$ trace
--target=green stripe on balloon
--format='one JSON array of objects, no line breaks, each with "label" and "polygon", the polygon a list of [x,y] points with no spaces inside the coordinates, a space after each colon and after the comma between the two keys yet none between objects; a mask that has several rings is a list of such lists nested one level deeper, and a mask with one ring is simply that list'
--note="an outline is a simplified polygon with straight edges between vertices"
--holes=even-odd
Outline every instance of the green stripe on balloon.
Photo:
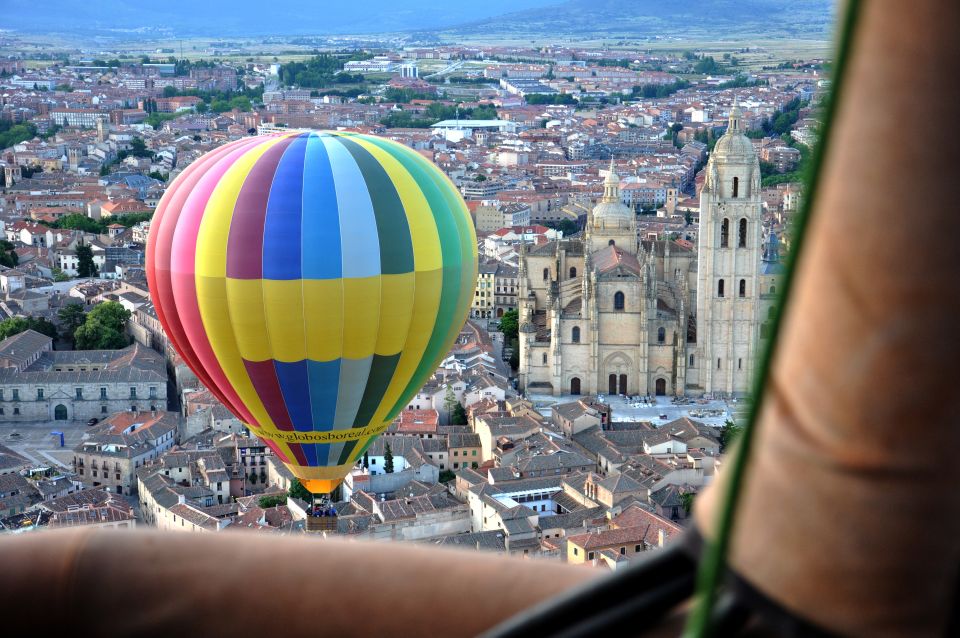
[{"label": "green stripe on balloon", "polygon": [[444,192],[446,183],[438,183],[433,174],[435,169],[425,170],[422,164],[416,161],[419,156],[395,145],[378,139],[367,139],[400,162],[420,186],[429,203],[440,239],[443,268],[441,296],[437,315],[431,335],[420,361],[401,397],[387,414],[391,421],[407,404],[409,393],[421,387],[433,373],[439,362],[438,358],[443,356],[447,338],[458,308],[459,281],[457,275],[462,264],[461,244],[457,230],[456,216],[458,211],[450,207],[448,198]]}]

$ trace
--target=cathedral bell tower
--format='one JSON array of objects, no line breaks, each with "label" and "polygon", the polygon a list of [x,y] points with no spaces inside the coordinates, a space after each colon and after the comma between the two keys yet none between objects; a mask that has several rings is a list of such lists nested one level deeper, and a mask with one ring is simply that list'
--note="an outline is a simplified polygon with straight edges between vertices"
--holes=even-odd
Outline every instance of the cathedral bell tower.
[{"label": "cathedral bell tower", "polygon": [[697,314],[697,349],[699,353],[696,376],[705,393],[728,395],[743,395],[749,391],[756,365],[759,335],[759,284],[762,236],[762,210],[759,161],[751,142],[744,134],[741,109],[735,101],[730,113],[727,131],[718,141],[707,165],[705,182],[701,194],[698,257]]}]

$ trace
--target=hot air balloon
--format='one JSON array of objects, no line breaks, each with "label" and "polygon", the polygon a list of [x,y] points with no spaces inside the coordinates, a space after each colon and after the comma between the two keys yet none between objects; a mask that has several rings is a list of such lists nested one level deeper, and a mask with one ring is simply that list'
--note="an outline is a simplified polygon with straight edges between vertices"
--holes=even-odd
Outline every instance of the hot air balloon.
[{"label": "hot air balloon", "polygon": [[476,237],[468,211],[456,188],[436,166],[408,147],[370,135],[313,131],[241,139],[207,153],[185,169],[166,191],[153,218],[147,248],[147,275],[156,313],[172,345],[205,386],[259,437],[312,493],[330,493],[430,376],[454,342],[467,316],[477,275]]}]

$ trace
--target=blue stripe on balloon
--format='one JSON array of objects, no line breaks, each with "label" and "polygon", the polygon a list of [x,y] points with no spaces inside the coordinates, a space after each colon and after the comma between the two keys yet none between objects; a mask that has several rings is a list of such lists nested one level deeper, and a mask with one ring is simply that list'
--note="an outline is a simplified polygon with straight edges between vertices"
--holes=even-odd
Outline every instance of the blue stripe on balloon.
[{"label": "blue stripe on balloon", "polygon": [[278,384],[291,421],[295,430],[300,431],[309,431],[313,429],[313,421],[310,402],[310,380],[308,374],[308,363],[302,360],[295,362],[288,362],[274,361]]},{"label": "blue stripe on balloon", "polygon": [[313,427],[314,431],[330,431],[333,427],[336,411],[340,378],[340,359],[331,361],[319,362],[310,360],[306,361],[309,373],[309,393]]},{"label": "blue stripe on balloon", "polygon": [[352,359],[344,358],[340,360],[341,365],[336,414],[333,425],[335,429],[349,429],[354,426],[356,418],[370,374],[373,356],[362,359]]},{"label": "blue stripe on balloon", "polygon": [[309,467],[316,467],[318,464],[318,460],[314,444],[305,443],[300,445],[306,459],[306,465]]},{"label": "blue stripe on balloon", "polygon": [[304,135],[293,139],[280,160],[271,184],[263,232],[263,263],[262,270],[264,279],[290,280],[301,278],[301,245],[300,240],[304,174],[304,155],[308,141]]},{"label": "blue stripe on balloon", "polygon": [[340,237],[340,223],[336,189],[329,157],[320,136],[310,133],[308,139],[304,162],[304,174],[309,177],[303,182],[303,211],[301,232],[303,279],[337,279],[342,277],[342,259]]},{"label": "blue stripe on balloon", "polygon": [[330,445],[318,443],[317,444],[313,444],[318,466],[324,466],[329,464],[329,451]]},{"label": "blue stripe on balloon", "polygon": [[381,274],[379,236],[373,207],[364,176],[349,150],[332,137],[321,137],[329,157],[340,215],[340,241],[343,267],[342,276],[346,278],[355,278],[376,276]]}]

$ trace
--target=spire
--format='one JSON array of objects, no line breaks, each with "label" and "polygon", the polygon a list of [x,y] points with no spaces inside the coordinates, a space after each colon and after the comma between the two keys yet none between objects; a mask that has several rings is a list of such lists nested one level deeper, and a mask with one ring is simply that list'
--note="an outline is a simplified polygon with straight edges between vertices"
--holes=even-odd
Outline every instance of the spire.
[{"label": "spire", "polygon": [[739,106],[738,98],[735,94],[734,102],[729,115],[728,132],[737,133],[742,133],[742,111]]},{"label": "spire", "polygon": [[620,196],[619,189],[620,179],[616,172],[613,158],[611,158],[607,177],[604,182],[604,193],[602,201],[608,203],[616,203],[620,201]]}]

